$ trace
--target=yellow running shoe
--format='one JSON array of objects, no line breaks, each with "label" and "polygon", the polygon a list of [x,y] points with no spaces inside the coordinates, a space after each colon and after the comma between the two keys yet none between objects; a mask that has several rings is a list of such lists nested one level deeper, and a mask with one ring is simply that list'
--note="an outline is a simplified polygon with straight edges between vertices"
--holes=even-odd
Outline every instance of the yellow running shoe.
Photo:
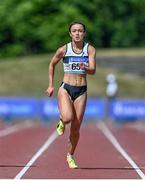
[{"label": "yellow running shoe", "polygon": [[74,169],[78,168],[78,167],[72,155],[68,154],[67,156],[67,160],[69,167],[69,168]]},{"label": "yellow running shoe", "polygon": [[63,123],[61,119],[60,120],[58,124],[56,129],[58,134],[59,135],[63,135],[63,134],[65,130],[65,125]]}]

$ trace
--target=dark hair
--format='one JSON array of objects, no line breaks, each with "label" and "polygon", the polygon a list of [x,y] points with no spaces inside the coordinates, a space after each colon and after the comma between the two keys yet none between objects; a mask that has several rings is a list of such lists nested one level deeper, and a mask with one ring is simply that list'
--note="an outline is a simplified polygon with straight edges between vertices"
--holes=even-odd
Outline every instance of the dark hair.
[{"label": "dark hair", "polygon": [[85,24],[84,24],[80,22],[74,21],[76,22],[72,22],[69,26],[69,32],[71,32],[71,27],[76,24],[79,24],[83,26],[84,32],[86,32],[86,28]]}]

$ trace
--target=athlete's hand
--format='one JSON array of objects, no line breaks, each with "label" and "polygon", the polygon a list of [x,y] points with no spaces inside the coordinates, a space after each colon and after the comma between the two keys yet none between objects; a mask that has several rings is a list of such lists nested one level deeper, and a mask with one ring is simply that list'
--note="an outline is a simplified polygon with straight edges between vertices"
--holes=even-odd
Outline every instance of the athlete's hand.
[{"label": "athlete's hand", "polygon": [[79,64],[80,69],[85,70],[85,64],[82,62],[80,63]]},{"label": "athlete's hand", "polygon": [[52,96],[54,91],[54,87],[48,87],[46,91],[47,96],[51,97]]}]

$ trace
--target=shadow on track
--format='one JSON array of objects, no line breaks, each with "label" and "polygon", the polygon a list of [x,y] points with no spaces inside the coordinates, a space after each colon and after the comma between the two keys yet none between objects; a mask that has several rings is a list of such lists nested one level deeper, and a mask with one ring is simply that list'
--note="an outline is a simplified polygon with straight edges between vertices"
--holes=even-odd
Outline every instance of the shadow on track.
[{"label": "shadow on track", "polygon": [[139,169],[143,169],[141,170],[145,169],[145,167],[134,168],[130,167],[125,167],[121,168],[117,167],[119,168],[113,167],[79,167],[76,169],[83,170],[133,170],[137,169],[135,170]]}]

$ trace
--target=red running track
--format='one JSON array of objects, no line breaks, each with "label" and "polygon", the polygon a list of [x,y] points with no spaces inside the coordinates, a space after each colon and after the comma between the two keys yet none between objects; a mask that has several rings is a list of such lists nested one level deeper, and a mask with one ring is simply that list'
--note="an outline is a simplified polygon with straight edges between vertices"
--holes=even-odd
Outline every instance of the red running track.
[{"label": "red running track", "polygon": [[54,132],[54,126],[49,125],[48,127],[37,125],[27,126],[23,128],[18,126],[16,130],[2,136],[1,135],[2,130],[6,130],[8,128],[4,126],[0,130],[0,179],[13,179],[11,178],[19,179],[23,178],[24,179],[141,179],[145,179],[145,158],[144,154],[145,150],[145,131],[144,131],[128,126],[115,127],[114,125],[108,125],[96,122],[89,125],[83,125],[81,129],[81,137],[76,152],[75,157],[80,168],[73,170],[68,168],[66,163],[67,141],[69,133],[69,129],[67,129],[64,135],[58,138]]}]

